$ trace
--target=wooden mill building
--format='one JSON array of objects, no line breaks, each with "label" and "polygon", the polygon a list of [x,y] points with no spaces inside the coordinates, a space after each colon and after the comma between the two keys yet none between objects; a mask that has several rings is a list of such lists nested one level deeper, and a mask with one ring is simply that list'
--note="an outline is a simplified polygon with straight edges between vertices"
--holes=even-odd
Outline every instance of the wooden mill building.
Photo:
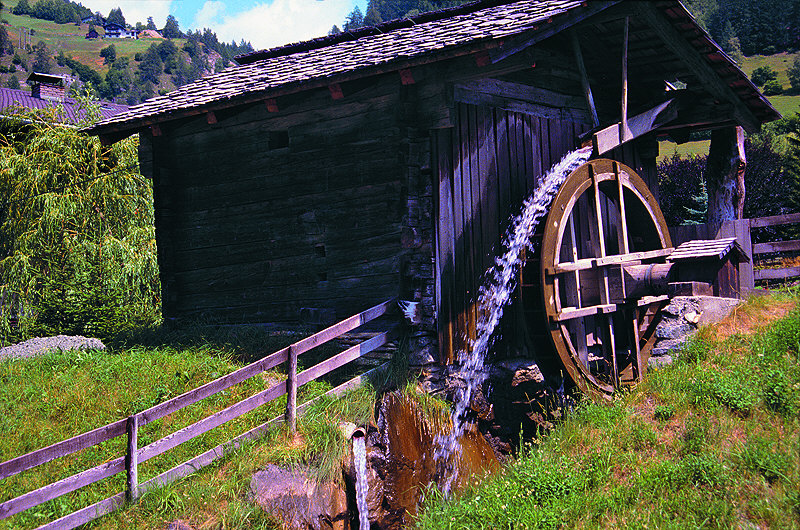
[{"label": "wooden mill building", "polygon": [[[235,66],[148,101],[96,125],[90,130],[108,143],[139,132],[141,171],[154,182],[157,240],[166,318],[211,313],[220,321],[294,324],[303,320],[332,322],[392,297],[421,301],[430,346],[425,355],[447,359],[468,329],[475,294],[483,271],[491,264],[510,215],[516,212],[543,172],[581,142],[594,140],[600,151],[634,168],[656,196],[657,133],[684,139],[691,130],[729,130],[740,125],[750,132],[779,116],[757,89],[700,27],[679,1],[489,0],[242,56]],[[597,133],[628,120],[626,139]],[[721,134],[714,142],[731,142]]]}]

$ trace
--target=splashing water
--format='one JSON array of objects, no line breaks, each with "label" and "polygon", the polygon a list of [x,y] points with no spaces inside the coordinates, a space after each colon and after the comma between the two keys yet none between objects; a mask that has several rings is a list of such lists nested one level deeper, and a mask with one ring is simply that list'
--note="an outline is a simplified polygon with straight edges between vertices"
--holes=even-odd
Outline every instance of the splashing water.
[{"label": "splashing water", "polygon": [[478,319],[475,339],[471,341],[469,351],[459,351],[458,359],[466,386],[457,398],[452,414],[453,431],[439,438],[435,456],[441,465],[445,466],[443,490],[447,495],[457,475],[457,468],[454,463],[460,453],[461,448],[458,440],[465,432],[464,414],[471,400],[473,392],[486,378],[483,369],[486,354],[493,341],[492,335],[499,322],[515,288],[516,272],[520,266],[522,250],[530,247],[530,240],[538,223],[547,214],[550,204],[569,174],[589,159],[592,151],[591,146],[570,152],[558,163],[552,167],[531,196],[524,201],[521,213],[511,220],[511,225],[503,240],[504,253],[495,259],[495,265],[488,270],[478,294]]},{"label": "splashing water", "polygon": [[366,457],[365,436],[355,436],[353,439],[353,451],[356,474],[356,489],[357,505],[359,516],[359,522],[360,530],[369,530],[370,526],[368,515],[367,496],[368,488],[366,466]]}]

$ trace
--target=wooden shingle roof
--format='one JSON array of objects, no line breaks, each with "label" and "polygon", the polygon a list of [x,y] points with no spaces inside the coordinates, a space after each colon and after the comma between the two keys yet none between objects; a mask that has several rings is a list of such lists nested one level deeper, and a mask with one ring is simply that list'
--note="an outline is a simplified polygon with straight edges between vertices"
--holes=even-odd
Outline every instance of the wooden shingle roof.
[{"label": "wooden shingle roof", "polygon": [[685,242],[678,246],[667,259],[669,261],[683,261],[688,260],[711,259],[721,260],[732,251],[737,252],[741,261],[749,261],[749,259],[737,242],[735,237],[710,240],[694,240]]},{"label": "wooden shingle roof", "polygon": [[[88,131],[94,134],[110,134],[134,130],[161,122],[202,113],[206,111],[259,101],[290,93],[327,86],[331,84],[474,53],[489,51],[495,53],[521,39],[528,45],[545,39],[615,4],[621,0],[598,1],[564,0],[520,0],[514,1],[482,0],[470,4],[358,30],[354,32],[252,53],[239,58],[239,64],[132,107],[129,111],[104,120]],[[738,83],[755,115],[766,122],[779,116],[742,72],[733,64],[734,78],[725,70],[731,83]],[[669,0],[658,5],[668,18],[684,25],[697,26],[678,0]],[[716,46],[706,55],[720,53],[724,63],[718,66],[727,69],[731,60]],[[698,26],[701,36],[696,39],[697,46],[709,46]]]}]

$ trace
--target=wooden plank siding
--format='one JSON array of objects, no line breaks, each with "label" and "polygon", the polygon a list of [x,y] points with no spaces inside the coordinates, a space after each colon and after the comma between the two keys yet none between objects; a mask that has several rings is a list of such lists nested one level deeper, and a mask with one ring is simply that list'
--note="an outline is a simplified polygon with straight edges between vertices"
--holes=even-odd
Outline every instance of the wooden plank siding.
[{"label": "wooden plank siding", "polygon": [[397,105],[400,87],[389,78],[376,81],[360,98],[348,98],[332,103],[326,90],[281,106],[280,113],[270,113],[262,104],[237,113],[217,114],[218,124],[209,125],[203,116],[173,126],[160,137],[145,139],[143,150],[152,154],[159,260],[162,276],[164,315],[170,318],[209,313],[222,322],[298,322],[301,308],[315,308],[330,321],[398,294],[401,266],[400,234],[406,206]]},{"label": "wooden plank siding", "polygon": [[440,350],[442,359],[449,363],[458,351],[466,346],[465,339],[474,337],[477,310],[476,303],[478,291],[486,271],[493,263],[501,248],[501,239],[508,227],[510,218],[518,213],[523,202],[533,191],[540,180],[543,172],[577,146],[577,136],[590,128],[587,124],[530,115],[498,108],[460,102],[455,104],[454,114],[456,121],[452,129],[436,131],[435,140],[437,152],[435,159],[438,191],[436,219],[437,241],[437,283],[440,294],[439,306],[449,308],[439,312]]}]

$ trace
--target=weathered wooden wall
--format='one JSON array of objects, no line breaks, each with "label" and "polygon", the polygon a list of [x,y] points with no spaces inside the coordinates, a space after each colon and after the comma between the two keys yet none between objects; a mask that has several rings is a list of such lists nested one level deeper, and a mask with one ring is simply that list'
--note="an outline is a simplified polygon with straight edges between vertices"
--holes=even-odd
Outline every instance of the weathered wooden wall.
[{"label": "weathered wooden wall", "polygon": [[399,84],[376,80],[360,94],[335,101],[327,90],[315,91],[284,103],[279,113],[269,113],[265,105],[255,105],[227,115],[216,114],[217,124],[208,124],[205,116],[162,130],[162,136],[148,138],[153,156],[157,234],[163,291],[163,312],[168,318],[206,313],[220,320],[234,322],[297,322],[303,316],[310,320],[333,321],[398,294],[401,260],[400,233],[407,209],[401,133],[398,123]]},{"label": "weathered wooden wall", "polygon": [[501,238],[508,226],[510,218],[519,212],[522,202],[533,192],[544,172],[576,146],[577,136],[587,129],[585,125],[569,120],[553,119],[488,107],[458,103],[455,127],[438,131],[436,140],[435,173],[438,177],[437,254],[438,287],[440,292],[439,337],[443,359],[451,359],[455,352],[465,347],[464,338],[473,336],[477,317],[476,299],[485,271],[492,265],[501,245]]}]

